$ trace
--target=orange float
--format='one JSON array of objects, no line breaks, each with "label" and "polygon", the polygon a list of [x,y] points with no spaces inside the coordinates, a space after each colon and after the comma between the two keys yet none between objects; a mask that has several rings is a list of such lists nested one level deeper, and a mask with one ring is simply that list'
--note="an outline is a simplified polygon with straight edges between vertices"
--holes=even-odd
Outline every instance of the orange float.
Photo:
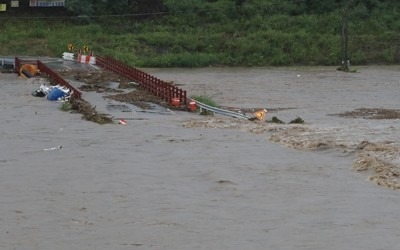
[{"label": "orange float", "polygon": [[180,98],[175,97],[173,98],[172,99],[172,103],[171,101],[172,106],[177,107],[181,106],[180,105]]},{"label": "orange float", "polygon": [[195,100],[190,100],[189,105],[189,109],[191,112],[195,112],[197,110],[197,106]]},{"label": "orange float", "polygon": [[26,78],[30,78],[34,76],[38,73],[38,69],[36,65],[30,64],[25,64],[20,67],[20,71],[19,72],[21,77]]}]

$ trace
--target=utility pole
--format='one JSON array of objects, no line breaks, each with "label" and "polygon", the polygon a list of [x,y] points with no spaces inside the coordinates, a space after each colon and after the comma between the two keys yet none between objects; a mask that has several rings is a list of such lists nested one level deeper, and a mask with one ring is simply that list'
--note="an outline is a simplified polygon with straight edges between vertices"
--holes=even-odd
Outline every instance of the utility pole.
[{"label": "utility pole", "polygon": [[349,69],[348,48],[348,28],[347,24],[348,20],[347,10],[345,8],[342,18],[342,35],[341,33],[342,40],[341,38],[342,55],[341,70],[348,73]]},{"label": "utility pole", "polygon": [[348,56],[348,10],[353,0],[348,0],[343,10],[342,19],[341,39],[341,48],[342,60],[340,70],[344,71],[345,72],[349,72],[349,68],[350,62]]}]

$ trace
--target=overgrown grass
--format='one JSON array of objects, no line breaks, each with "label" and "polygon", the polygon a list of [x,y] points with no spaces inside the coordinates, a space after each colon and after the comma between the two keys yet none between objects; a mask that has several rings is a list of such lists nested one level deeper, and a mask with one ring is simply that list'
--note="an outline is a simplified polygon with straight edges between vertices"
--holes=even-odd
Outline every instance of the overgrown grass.
[{"label": "overgrown grass", "polygon": [[[136,67],[200,67],[217,65],[236,66],[327,65],[341,65],[341,11],[337,10],[321,13],[314,11],[307,12],[293,3],[284,4],[278,1],[248,1],[240,8],[236,8],[233,1],[184,1],[166,0],[166,4],[169,10],[175,14],[167,15],[145,21],[133,21],[129,18],[109,18],[69,20],[2,19],[0,25],[1,32],[0,41],[0,55],[11,56],[25,55],[34,56],[49,56],[60,57],[70,43],[74,44],[76,50],[87,46],[96,54],[109,55]],[[391,64],[400,63],[400,18],[395,11],[387,10],[373,11],[363,8],[359,8],[351,13],[349,25],[349,55],[352,66],[371,63],[382,63]]]}]

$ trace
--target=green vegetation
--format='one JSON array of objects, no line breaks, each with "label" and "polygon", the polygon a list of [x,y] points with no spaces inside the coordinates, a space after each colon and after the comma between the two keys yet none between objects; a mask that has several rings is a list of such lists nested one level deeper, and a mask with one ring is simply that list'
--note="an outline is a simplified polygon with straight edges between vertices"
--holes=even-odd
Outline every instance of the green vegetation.
[{"label": "green vegetation", "polygon": [[271,123],[283,124],[286,122],[284,122],[275,116],[273,116],[270,122]]},{"label": "green vegetation", "polygon": [[61,111],[71,111],[72,109],[72,104],[70,102],[66,101],[64,102],[62,102],[59,108]]},{"label": "green vegetation", "polygon": [[190,98],[207,105],[213,107],[218,107],[218,105],[211,97],[207,96],[202,96],[204,95],[199,96],[193,95],[195,96],[191,96]]},{"label": "green vegetation", "polygon": [[297,0],[135,0],[119,1],[69,0],[67,8],[71,12],[51,15],[46,14],[46,18],[38,18],[41,14],[38,9],[34,19],[32,12],[10,12],[0,18],[0,55],[11,56],[27,55],[32,56],[51,56],[60,57],[69,43],[73,43],[76,50],[86,45],[96,54],[109,55],[136,67],[181,67],[230,66],[333,65],[340,65],[342,60],[341,38],[343,9],[348,5],[348,55],[352,65],[375,64],[400,64],[400,3],[396,0]]},{"label": "green vegetation", "polygon": [[[194,95],[190,97],[190,98],[202,103],[208,105],[212,107],[219,107],[219,105],[211,98],[213,97],[202,95],[197,95],[199,96]],[[204,115],[213,115],[213,112],[203,109],[201,113],[199,114]]]},{"label": "green vegetation", "polygon": [[302,118],[298,117],[297,118],[289,122],[289,124],[303,124],[304,122],[304,120]]},{"label": "green vegetation", "polygon": [[[273,116],[271,120],[266,120],[266,122],[271,123],[282,124],[286,124],[286,123],[281,120],[275,116]],[[304,120],[302,118],[298,117],[294,119],[287,124],[290,124],[304,124]]]}]

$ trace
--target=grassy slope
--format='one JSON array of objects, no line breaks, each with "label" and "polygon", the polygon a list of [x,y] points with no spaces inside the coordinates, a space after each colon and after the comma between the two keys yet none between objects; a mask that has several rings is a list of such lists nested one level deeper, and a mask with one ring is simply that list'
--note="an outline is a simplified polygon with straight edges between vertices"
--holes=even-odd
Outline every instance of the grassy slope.
[{"label": "grassy slope", "polygon": [[[339,11],[319,15],[313,14],[302,14],[292,15],[286,10],[279,11],[275,6],[262,6],[250,5],[238,9],[229,1],[222,1],[212,4],[197,6],[173,6],[178,11],[184,11],[142,22],[133,21],[129,17],[115,18],[107,17],[103,19],[79,24],[75,21],[58,19],[3,19],[0,23],[0,55],[60,56],[66,50],[68,43],[73,43],[77,49],[86,45],[97,54],[110,55],[136,66],[159,67],[194,67],[211,65],[252,66],[279,65],[339,65],[341,56],[340,45],[341,15]],[[352,64],[381,63],[400,63],[400,22],[399,15],[389,12],[384,15],[380,12],[370,13],[362,9],[352,13],[349,25],[350,39],[349,52]],[[174,11],[171,4],[170,10]]]}]

